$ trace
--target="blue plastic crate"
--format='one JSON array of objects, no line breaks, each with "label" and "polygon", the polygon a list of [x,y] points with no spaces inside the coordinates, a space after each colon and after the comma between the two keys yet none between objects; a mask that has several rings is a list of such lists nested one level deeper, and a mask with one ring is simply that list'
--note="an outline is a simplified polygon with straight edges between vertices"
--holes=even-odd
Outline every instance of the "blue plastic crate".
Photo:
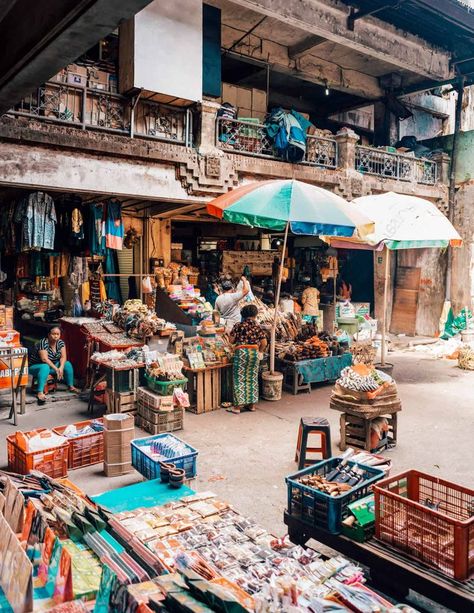
[{"label": "blue plastic crate", "polygon": [[187,454],[175,457],[169,457],[166,461],[175,464],[177,468],[184,469],[186,474],[186,478],[192,478],[196,476],[196,468],[198,451],[174,435],[169,433],[165,433],[134,440],[131,442],[132,458],[132,464],[134,468],[146,478],[150,480],[160,478],[160,461],[153,459],[140,448],[150,446],[151,442],[169,437],[185,444],[189,450]]},{"label": "blue plastic crate", "polygon": [[339,464],[340,458],[336,457],[318,463],[287,477],[286,481],[288,490],[288,514],[316,528],[322,529],[333,534],[339,534],[343,528],[341,523],[348,505],[353,502],[366,496],[369,492],[371,485],[384,477],[384,471],[378,468],[359,464],[348,460],[349,467],[357,465],[365,471],[363,481],[344,494],[334,497],[302,484],[296,480],[303,476],[317,474],[325,476]]}]

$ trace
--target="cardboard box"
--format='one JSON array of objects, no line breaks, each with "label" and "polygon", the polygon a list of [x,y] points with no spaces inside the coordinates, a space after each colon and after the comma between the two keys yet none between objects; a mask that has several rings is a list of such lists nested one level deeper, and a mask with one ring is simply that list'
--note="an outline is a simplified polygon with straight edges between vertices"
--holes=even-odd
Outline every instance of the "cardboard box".
[{"label": "cardboard box", "polygon": [[262,112],[267,113],[267,95],[266,91],[253,88],[252,91],[252,107],[251,107],[253,111]]},{"label": "cardboard box", "polygon": [[109,77],[110,73],[93,67],[88,69],[88,86],[93,89],[103,90],[107,91],[109,86]]},{"label": "cardboard box", "polygon": [[110,431],[114,430],[121,431],[129,431],[134,428],[134,420],[132,416],[121,414],[113,414],[109,415],[104,415],[104,421],[105,431]]},{"label": "cardboard box", "polygon": [[237,87],[237,108],[247,108],[252,109],[252,89],[243,87]]},{"label": "cardboard box", "polygon": [[88,73],[86,66],[80,66],[76,64],[70,64],[67,69],[67,83],[74,85],[86,87],[87,83]]},{"label": "cardboard box", "polygon": [[9,330],[13,329],[13,307],[10,306],[0,305],[0,330]]}]

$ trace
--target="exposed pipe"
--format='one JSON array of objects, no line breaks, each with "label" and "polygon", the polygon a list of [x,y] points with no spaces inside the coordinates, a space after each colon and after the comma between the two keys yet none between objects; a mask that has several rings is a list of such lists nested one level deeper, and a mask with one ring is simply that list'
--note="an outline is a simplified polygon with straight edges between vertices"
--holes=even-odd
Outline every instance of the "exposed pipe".
[{"label": "exposed pipe", "polygon": [[[463,99],[465,83],[465,76],[461,76],[458,81],[457,88],[457,98],[455,112],[455,119],[450,169],[448,201],[448,220],[453,223],[455,208],[455,194],[456,180],[457,158],[459,136],[461,125]],[[452,263],[452,248],[448,246],[448,259],[446,277],[445,300],[449,301],[451,297]]]}]

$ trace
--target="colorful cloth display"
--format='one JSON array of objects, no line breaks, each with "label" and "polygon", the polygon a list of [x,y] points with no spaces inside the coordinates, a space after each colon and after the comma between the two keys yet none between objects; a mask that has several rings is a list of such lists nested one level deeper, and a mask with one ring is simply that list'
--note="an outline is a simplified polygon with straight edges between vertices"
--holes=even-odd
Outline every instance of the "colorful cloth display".
[{"label": "colorful cloth display", "polygon": [[54,246],[55,232],[57,219],[53,198],[44,192],[34,192],[19,202],[15,212],[14,222],[20,224],[21,228],[20,233],[20,243],[19,247],[21,251],[27,251],[35,249],[47,249],[52,250]]},{"label": "colorful cloth display", "polygon": [[121,203],[115,200],[109,200],[106,205],[105,226],[105,231],[106,247],[112,249],[121,250],[123,246],[124,229],[121,212]]}]

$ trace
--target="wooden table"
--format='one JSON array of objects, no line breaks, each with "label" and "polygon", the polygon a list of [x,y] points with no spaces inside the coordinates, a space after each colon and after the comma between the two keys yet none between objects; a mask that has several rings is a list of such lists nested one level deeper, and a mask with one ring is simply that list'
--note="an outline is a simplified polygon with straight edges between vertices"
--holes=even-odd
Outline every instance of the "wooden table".
[{"label": "wooden table", "polygon": [[133,365],[128,364],[121,367],[121,366],[102,361],[91,359],[90,364],[92,368],[92,372],[89,395],[88,408],[88,413],[93,413],[94,409],[94,394],[97,386],[107,378],[107,371],[111,371],[111,389],[115,394],[115,373],[129,370],[133,370],[133,375],[134,375],[132,384],[135,392],[139,382],[138,369],[146,367],[144,363],[137,363]]},{"label": "wooden table", "polygon": [[311,538],[370,568],[370,584],[401,602],[405,601],[410,589],[452,610],[461,612],[474,611],[474,579],[462,582],[450,578],[437,571],[408,558],[402,553],[390,548],[374,539],[361,544],[342,535],[334,535],[309,525],[285,512],[284,521],[287,526],[290,539],[294,544],[303,545]]},{"label": "wooden table", "polygon": [[222,401],[222,377],[224,370],[230,368],[231,364],[217,364],[219,365],[208,366],[204,369],[195,369],[188,367],[183,368],[184,374],[188,380],[187,389],[190,401],[190,406],[187,410],[197,414],[208,412],[219,409]]}]

